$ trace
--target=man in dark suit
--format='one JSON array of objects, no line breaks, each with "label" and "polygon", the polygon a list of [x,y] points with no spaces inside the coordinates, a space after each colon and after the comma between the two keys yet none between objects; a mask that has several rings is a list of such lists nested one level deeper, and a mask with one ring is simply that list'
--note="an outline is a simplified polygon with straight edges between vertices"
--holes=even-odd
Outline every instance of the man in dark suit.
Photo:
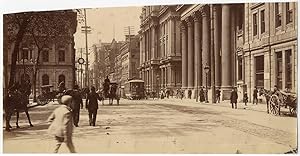
[{"label": "man in dark suit", "polygon": [[80,115],[80,107],[82,110],[83,106],[83,103],[81,94],[79,90],[79,86],[77,85],[75,85],[72,91],[71,95],[73,99],[73,103],[72,107],[73,115],[72,113],[73,117],[74,124],[77,128],[78,126]]},{"label": "man in dark suit", "polygon": [[234,103],[235,105],[235,109],[237,109],[237,102],[238,96],[236,88],[234,88],[231,93],[231,97],[230,98],[232,106],[232,109],[234,109]]},{"label": "man in dark suit", "polygon": [[90,126],[95,126],[97,113],[98,107],[98,100],[102,101],[101,100],[101,99],[97,93],[96,94],[95,87],[92,86],[91,88],[91,92],[87,95],[86,104],[86,109],[88,109],[89,115],[89,120]]},{"label": "man in dark suit", "polygon": [[253,92],[253,105],[254,103],[258,104],[258,90],[256,86],[255,87],[255,88]]}]

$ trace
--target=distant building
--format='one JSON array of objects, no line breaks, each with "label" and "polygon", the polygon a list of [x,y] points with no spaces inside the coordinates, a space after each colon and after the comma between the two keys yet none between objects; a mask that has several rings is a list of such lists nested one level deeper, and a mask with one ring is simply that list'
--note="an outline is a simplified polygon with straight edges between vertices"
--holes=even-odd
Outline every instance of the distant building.
[{"label": "distant building", "polygon": [[[58,43],[53,42],[49,42],[41,52],[40,57],[37,74],[36,80],[36,84],[37,94],[41,93],[40,92],[40,86],[45,85],[53,85],[54,89],[58,90],[58,85],[61,81],[65,81],[66,88],[71,89],[76,81],[75,69],[75,61],[74,36],[73,36],[76,31],[77,23],[77,13],[72,11],[68,11],[72,18],[74,25],[69,25],[69,33],[61,34],[69,37],[62,42]],[[28,41],[23,41],[20,46],[19,52],[17,56],[16,69],[16,74],[15,81],[19,82],[22,80],[20,79],[29,80],[32,85],[33,84],[34,68],[34,63],[37,58],[38,52],[36,46]],[[5,62],[4,66],[6,70],[4,74],[5,80],[5,86],[7,86],[10,74],[11,66],[11,61],[13,46],[13,44],[7,45],[9,44],[5,43],[6,46],[4,50]],[[60,12],[53,11],[53,14],[60,14]]]}]

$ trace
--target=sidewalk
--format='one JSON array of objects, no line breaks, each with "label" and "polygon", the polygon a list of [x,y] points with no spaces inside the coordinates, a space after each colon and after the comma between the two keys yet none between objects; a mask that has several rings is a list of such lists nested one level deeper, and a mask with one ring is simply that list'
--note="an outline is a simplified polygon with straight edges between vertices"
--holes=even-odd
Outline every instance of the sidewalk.
[{"label": "sidewalk", "polygon": [[[211,103],[211,101],[208,102],[210,103],[200,102],[196,102],[196,99],[185,99],[185,98],[181,100],[174,97],[175,98],[170,97],[169,99],[167,98],[161,99],[157,99],[157,98],[153,100],[152,98],[150,99],[151,98],[147,99],[150,101],[154,101],[169,102],[180,104],[184,103],[188,103],[193,105],[197,104],[206,105],[210,105],[218,107],[223,107],[232,108],[230,101],[223,101],[219,103]],[[253,103],[247,103],[247,105],[246,107],[244,103],[238,103],[237,106],[238,109],[251,110],[251,111],[266,112],[267,114],[267,104],[265,103],[252,104]],[[283,108],[282,108],[283,110],[285,109]]]}]

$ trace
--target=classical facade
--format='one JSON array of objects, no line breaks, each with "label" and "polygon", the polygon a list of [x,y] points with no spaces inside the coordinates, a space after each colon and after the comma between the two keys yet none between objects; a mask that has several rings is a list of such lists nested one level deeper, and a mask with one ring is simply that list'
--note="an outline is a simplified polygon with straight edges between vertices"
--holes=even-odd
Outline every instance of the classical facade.
[{"label": "classical facade", "polygon": [[[195,98],[198,93],[199,87],[207,87],[209,98],[210,100],[216,88],[221,89],[221,100],[228,100],[230,96],[230,92],[233,87],[238,87],[240,101],[244,92],[247,92],[251,101],[254,87],[270,89],[275,85],[282,89],[289,88],[292,92],[296,92],[297,84],[297,75],[295,74],[297,70],[297,3],[293,2],[288,3],[256,3],[234,4],[207,4],[179,5],[175,7],[175,11],[180,17],[181,36],[175,39],[180,41],[180,44],[173,43],[173,46],[180,45],[181,59],[181,88],[184,89],[186,94],[188,90],[192,90],[192,97]],[[145,54],[143,44],[142,43],[141,48],[141,54]],[[142,65],[148,64],[146,60],[142,60]],[[149,19],[154,19],[151,15]],[[146,42],[146,46],[151,43]],[[143,26],[141,28],[143,33]]]},{"label": "classical facade", "polygon": [[145,6],[140,17],[141,19],[140,42],[140,77],[145,81],[145,85],[146,91],[157,91],[157,92],[161,89],[166,89],[166,88],[174,90],[181,87],[181,60],[180,37],[180,15],[176,11],[176,6]]},{"label": "classical facade", "polygon": [[[38,54],[38,48],[32,43],[26,40],[23,40],[19,48],[19,52],[17,55],[16,70],[16,74],[15,81],[20,83],[22,79],[26,79],[30,81],[31,84],[33,84],[34,69],[38,68],[37,71],[36,84],[37,94],[41,93],[40,92],[40,86],[45,85],[53,85],[55,90],[58,90],[58,85],[61,81],[65,81],[66,88],[72,88],[76,80],[75,69],[75,59],[74,38],[73,36],[76,31],[77,23],[77,13],[72,11],[68,11],[68,14],[70,14],[73,20],[72,25],[69,25],[69,31],[64,34],[60,34],[67,36],[64,41],[57,42],[47,42],[46,47],[45,45],[40,54],[39,61],[39,65],[35,67],[35,62],[37,58]],[[7,46],[4,50],[5,55],[4,56],[6,72],[4,76],[5,80],[9,80],[9,75],[11,68],[11,60],[13,47],[13,43]],[[58,13],[59,15],[59,12],[53,12],[53,14]],[[6,87],[8,82],[6,81]]]}]

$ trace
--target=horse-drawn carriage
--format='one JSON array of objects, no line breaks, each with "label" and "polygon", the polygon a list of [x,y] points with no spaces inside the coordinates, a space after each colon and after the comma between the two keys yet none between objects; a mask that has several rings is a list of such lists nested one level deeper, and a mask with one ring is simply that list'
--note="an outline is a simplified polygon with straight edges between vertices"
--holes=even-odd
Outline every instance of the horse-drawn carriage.
[{"label": "horse-drawn carriage", "polygon": [[292,116],[297,116],[297,95],[292,93],[286,93],[281,91],[277,91],[277,93],[275,93],[272,91],[267,90],[265,89],[261,89],[260,91],[260,95],[264,95],[266,99],[267,103],[267,112],[276,115],[280,115],[281,113],[281,108],[283,107],[288,108]]},{"label": "horse-drawn carriage", "polygon": [[276,115],[280,115],[281,111],[281,107],[285,107],[288,108],[292,116],[297,116],[297,95],[295,94],[289,93],[283,94],[285,93],[281,93],[281,95],[273,94],[270,99],[269,104],[270,102],[270,111],[271,113]]},{"label": "horse-drawn carriage", "polygon": [[53,90],[51,89],[55,86],[51,85],[44,85],[42,86],[41,87],[41,93],[37,98],[37,103],[40,105],[45,105],[49,103],[51,101],[55,102],[53,100],[57,98],[59,102],[60,97],[63,95],[63,92],[61,92]]}]

